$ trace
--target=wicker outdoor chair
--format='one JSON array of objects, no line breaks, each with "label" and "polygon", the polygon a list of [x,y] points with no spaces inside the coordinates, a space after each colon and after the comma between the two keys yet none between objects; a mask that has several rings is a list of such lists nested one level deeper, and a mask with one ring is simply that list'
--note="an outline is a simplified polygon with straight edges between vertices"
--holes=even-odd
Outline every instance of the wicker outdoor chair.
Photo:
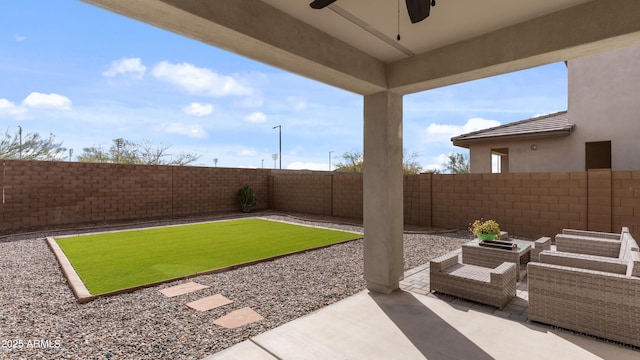
[{"label": "wicker outdoor chair", "polygon": [[546,250],[540,253],[538,262],[529,262],[528,268],[529,306],[528,311],[530,320],[544,323],[640,347],[640,255],[637,244],[628,231],[621,234],[622,240],[584,238],[585,245],[571,239],[572,244],[578,244],[577,248],[591,252],[611,254],[610,244],[606,241],[619,241],[619,251],[616,257]]},{"label": "wicker outdoor chair", "polygon": [[516,264],[505,262],[495,268],[490,268],[458,263],[458,254],[449,254],[430,260],[430,282],[431,290],[497,307],[501,309],[511,301],[516,295]]}]

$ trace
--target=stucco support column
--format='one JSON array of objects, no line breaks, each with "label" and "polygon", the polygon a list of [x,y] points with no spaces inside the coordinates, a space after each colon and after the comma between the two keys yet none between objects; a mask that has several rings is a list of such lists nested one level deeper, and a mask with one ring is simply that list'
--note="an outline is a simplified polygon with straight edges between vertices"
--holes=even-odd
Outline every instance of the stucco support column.
[{"label": "stucco support column", "polygon": [[364,207],[363,211],[364,223],[364,275],[368,289],[376,292],[389,293],[399,288],[399,282],[403,277],[403,220],[402,117],[402,96],[398,93],[386,91],[364,97]]}]

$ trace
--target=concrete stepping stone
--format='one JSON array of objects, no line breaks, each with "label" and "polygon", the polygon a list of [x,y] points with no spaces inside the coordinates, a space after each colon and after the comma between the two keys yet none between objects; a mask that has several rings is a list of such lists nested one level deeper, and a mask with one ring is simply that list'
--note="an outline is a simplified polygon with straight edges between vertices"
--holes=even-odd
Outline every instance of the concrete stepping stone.
[{"label": "concrete stepping stone", "polygon": [[197,282],[189,282],[187,283],[167,288],[160,290],[162,294],[168,297],[174,297],[207,288],[209,288],[209,286],[196,283]]},{"label": "concrete stepping stone", "polygon": [[215,295],[206,297],[186,304],[189,307],[198,311],[206,311],[222,306],[232,303],[232,301],[220,294]]},{"label": "concrete stepping stone", "polygon": [[255,322],[265,319],[262,316],[249,307],[246,307],[241,309],[234,311],[214,321],[214,324],[226,328],[231,329],[239,327]]}]

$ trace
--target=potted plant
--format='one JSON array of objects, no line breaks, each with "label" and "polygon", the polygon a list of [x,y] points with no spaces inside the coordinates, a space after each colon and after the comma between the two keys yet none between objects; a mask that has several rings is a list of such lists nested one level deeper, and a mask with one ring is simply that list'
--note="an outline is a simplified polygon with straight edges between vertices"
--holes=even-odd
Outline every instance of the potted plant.
[{"label": "potted plant", "polygon": [[485,221],[481,220],[476,220],[470,224],[469,230],[479,239],[485,241],[490,241],[500,237],[500,228],[498,223],[493,220],[489,220]]}]

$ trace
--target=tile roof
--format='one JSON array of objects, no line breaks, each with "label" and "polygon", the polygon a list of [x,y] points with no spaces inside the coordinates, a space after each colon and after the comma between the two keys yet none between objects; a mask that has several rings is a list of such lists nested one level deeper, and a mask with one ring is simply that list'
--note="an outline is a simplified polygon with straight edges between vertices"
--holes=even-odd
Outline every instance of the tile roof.
[{"label": "tile roof", "polygon": [[505,139],[523,138],[538,138],[564,136],[569,136],[576,125],[568,123],[568,115],[567,111],[563,111],[507,124],[464,134],[451,138],[454,145],[468,148],[468,143],[483,141],[497,141]]}]

